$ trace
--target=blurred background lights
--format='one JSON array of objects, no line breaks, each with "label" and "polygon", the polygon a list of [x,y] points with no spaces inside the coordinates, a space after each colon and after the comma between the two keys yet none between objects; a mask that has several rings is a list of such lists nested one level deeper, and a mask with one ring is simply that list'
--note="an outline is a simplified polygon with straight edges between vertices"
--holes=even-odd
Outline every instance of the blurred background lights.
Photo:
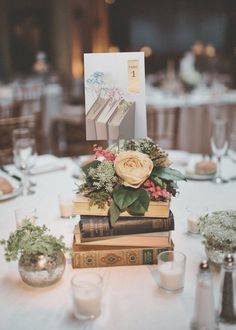
[{"label": "blurred background lights", "polygon": [[139,50],[142,52],[144,52],[144,55],[146,58],[151,56],[153,52],[152,48],[148,46],[144,46]]}]

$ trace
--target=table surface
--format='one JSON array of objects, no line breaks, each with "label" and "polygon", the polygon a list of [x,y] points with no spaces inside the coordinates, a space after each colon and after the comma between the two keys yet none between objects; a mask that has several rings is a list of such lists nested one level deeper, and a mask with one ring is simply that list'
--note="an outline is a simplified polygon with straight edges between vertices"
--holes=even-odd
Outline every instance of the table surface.
[{"label": "table surface", "polygon": [[[0,330],[26,330],[30,329],[39,330],[46,329],[55,330],[86,329],[103,330],[145,330],[167,329],[184,330],[189,328],[194,306],[196,278],[199,263],[205,256],[201,235],[190,236],[186,232],[187,209],[192,207],[200,209],[207,207],[209,211],[235,208],[236,180],[223,185],[216,185],[209,181],[189,181],[179,183],[180,194],[170,204],[175,217],[176,228],[173,234],[175,249],[185,253],[187,257],[185,284],[184,290],[177,294],[167,294],[160,291],[156,283],[156,266],[152,265],[97,268],[91,270],[103,275],[104,280],[103,309],[100,316],[94,321],[84,322],[76,320],[72,314],[72,304],[70,284],[71,277],[75,274],[81,272],[89,272],[91,269],[72,269],[70,258],[67,258],[67,264],[65,272],[60,282],[48,288],[33,288],[23,283],[20,278],[17,262],[6,263],[1,247],[0,254]],[[31,179],[37,183],[35,194],[27,197],[22,196],[0,203],[0,238],[7,238],[15,228],[14,210],[29,205],[37,207],[38,223],[47,225],[55,235],[64,235],[66,243],[71,245],[74,226],[78,221],[79,217],[69,220],[64,220],[59,217],[58,196],[60,192],[71,193],[76,187],[76,181],[72,176],[75,170],[75,164],[69,159],[61,159],[56,161],[66,164],[66,170],[62,170],[44,174],[36,175]],[[224,158],[223,165],[224,172],[227,177],[236,174],[236,165]],[[218,283],[219,275],[215,271],[214,276],[215,294],[216,302],[218,297]],[[170,153],[177,164],[181,160],[180,153],[174,154]],[[47,163],[52,157],[44,156],[39,158],[39,162]],[[192,154],[190,159],[194,160]]]}]

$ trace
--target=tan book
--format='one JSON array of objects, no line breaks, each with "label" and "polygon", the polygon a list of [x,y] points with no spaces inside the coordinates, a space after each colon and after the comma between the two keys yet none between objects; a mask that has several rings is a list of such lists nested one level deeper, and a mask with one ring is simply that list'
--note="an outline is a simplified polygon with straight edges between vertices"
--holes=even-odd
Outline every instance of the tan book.
[{"label": "tan book", "polygon": [[95,121],[98,116],[102,110],[107,104],[109,101],[109,99],[105,99],[100,96],[98,96],[98,97],[86,115],[86,140],[97,140],[96,132]]},{"label": "tan book", "polygon": [[135,136],[135,103],[133,102],[128,102],[124,100],[119,104],[119,105],[114,113],[108,122],[108,132],[109,140],[127,139],[134,138]]},{"label": "tan book", "polygon": [[112,266],[124,266],[141,265],[156,264],[158,254],[164,251],[173,250],[174,246],[172,241],[170,244],[164,247],[163,246],[143,247],[133,247],[125,246],[121,247],[107,246],[86,246],[82,244],[78,245],[73,244],[72,261],[72,267],[75,268],[107,267]]},{"label": "tan book", "polygon": [[107,140],[109,139],[108,134],[108,122],[111,117],[117,109],[121,101],[122,100],[116,101],[118,100],[112,101],[111,99],[102,110],[98,117],[96,118],[95,123],[97,140]]},{"label": "tan book", "polygon": [[[77,194],[74,200],[74,210],[76,214],[85,215],[91,215],[108,216],[109,209],[108,204],[105,208],[101,209],[96,205],[89,206],[89,199],[81,194]],[[145,212],[144,217],[164,218],[168,218],[170,209],[170,202],[168,201],[164,202],[160,201],[150,201],[148,210]],[[125,211],[120,214],[120,217],[125,217],[129,216],[133,217],[129,213]]]},{"label": "tan book", "polygon": [[171,240],[171,231],[136,234],[127,235],[107,237],[108,236],[98,237],[89,237],[85,238],[81,236],[80,230],[80,226],[76,224],[74,232],[74,238],[75,244],[80,244],[98,246],[96,245],[117,246],[150,247],[159,245],[158,246],[162,247],[170,244]]}]

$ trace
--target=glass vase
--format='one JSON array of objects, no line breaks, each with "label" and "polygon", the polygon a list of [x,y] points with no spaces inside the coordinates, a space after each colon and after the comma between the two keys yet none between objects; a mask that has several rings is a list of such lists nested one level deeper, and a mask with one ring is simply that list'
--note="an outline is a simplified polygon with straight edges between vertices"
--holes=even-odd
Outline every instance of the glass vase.
[{"label": "glass vase", "polygon": [[44,287],[52,285],[60,280],[64,272],[66,263],[64,254],[62,251],[58,251],[51,255],[30,255],[22,254],[19,260],[18,267],[20,275],[23,281],[27,284],[34,287]]}]

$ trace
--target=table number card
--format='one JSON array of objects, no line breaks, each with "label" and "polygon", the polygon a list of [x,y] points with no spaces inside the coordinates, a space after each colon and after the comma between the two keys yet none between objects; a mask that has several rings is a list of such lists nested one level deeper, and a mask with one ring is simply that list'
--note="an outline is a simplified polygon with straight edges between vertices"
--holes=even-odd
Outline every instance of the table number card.
[{"label": "table number card", "polygon": [[146,112],[145,89],[144,56],[143,52],[132,52],[128,53],[102,53],[84,54],[84,61],[85,99],[86,129],[86,140],[107,140],[111,141],[120,139],[143,138],[147,136]]},{"label": "table number card", "polygon": [[140,92],[139,67],[139,60],[128,60],[128,91],[131,93],[138,93]]}]

